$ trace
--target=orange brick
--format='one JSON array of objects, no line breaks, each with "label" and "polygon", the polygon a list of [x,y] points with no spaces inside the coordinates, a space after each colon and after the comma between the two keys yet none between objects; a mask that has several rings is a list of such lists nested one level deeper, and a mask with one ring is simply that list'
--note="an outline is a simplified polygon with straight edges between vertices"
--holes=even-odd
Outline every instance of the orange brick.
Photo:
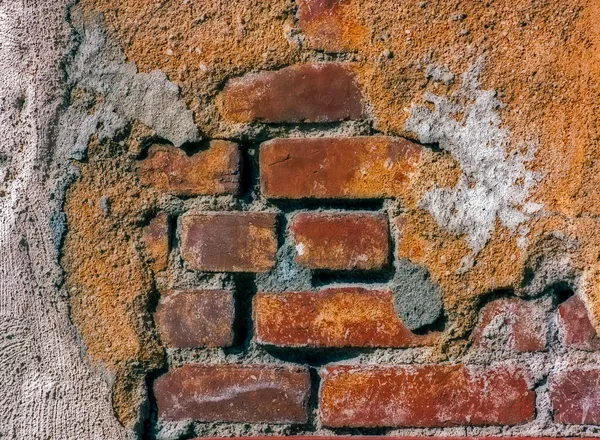
[{"label": "orange brick", "polygon": [[354,74],[348,65],[340,63],[316,63],[290,66],[276,71],[268,71],[253,73],[228,81],[223,91],[217,100],[221,112],[224,117],[235,122],[249,122],[258,121],[274,123],[291,122],[329,122],[349,119],[354,120],[364,118],[363,98]]},{"label": "orange brick", "polygon": [[474,426],[491,425],[515,425],[531,421],[535,416],[535,395],[526,382],[524,371],[503,365],[492,367],[479,367],[459,365],[409,365],[403,366],[339,366],[327,367],[321,370],[320,408],[321,420],[326,427],[444,427],[462,425]]},{"label": "orange brick", "polygon": [[239,191],[240,183],[240,168],[241,164],[239,149],[236,143],[220,140],[211,141],[209,149],[188,156],[181,148],[164,145],[155,145],[150,148],[146,159],[142,161],[138,171],[143,184],[152,186],[157,189],[173,195],[187,196],[235,194]]},{"label": "orange brick", "polygon": [[435,344],[440,334],[415,335],[403,324],[394,310],[392,293],[388,291],[378,291],[359,288],[334,288],[317,292],[259,293],[255,296],[254,305],[255,336],[258,343],[270,345],[300,347],[392,347],[403,348]]},{"label": "orange brick", "polygon": [[389,263],[390,252],[389,245],[389,229],[386,215],[365,213],[351,214],[327,213],[301,213],[294,218],[291,229],[296,245],[296,261],[306,267],[313,269],[348,270],[366,270],[381,269]]},{"label": "orange brick", "polygon": [[261,190],[266,197],[277,199],[295,199],[318,198],[322,199],[341,198],[367,199],[393,197],[406,190],[410,184],[410,179],[422,155],[422,147],[407,140],[379,136],[377,137],[276,139],[263,143],[260,148]]}]

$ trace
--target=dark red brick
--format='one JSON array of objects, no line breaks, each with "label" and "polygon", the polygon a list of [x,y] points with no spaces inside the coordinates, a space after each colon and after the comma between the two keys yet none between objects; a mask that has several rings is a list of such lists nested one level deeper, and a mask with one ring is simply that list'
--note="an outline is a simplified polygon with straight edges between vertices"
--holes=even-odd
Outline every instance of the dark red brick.
[{"label": "dark red brick", "polygon": [[182,220],[181,243],[182,258],[186,261],[189,267],[196,270],[215,272],[264,272],[269,270],[274,266],[277,247],[276,226],[276,215],[271,213],[233,212],[208,212],[206,213],[185,215]]},{"label": "dark red brick", "polygon": [[585,424],[600,425],[600,369],[573,369],[554,373],[549,380],[549,388],[555,422],[563,424]]},{"label": "dark red brick", "polygon": [[323,425],[331,427],[442,427],[461,425],[477,426],[488,425],[515,425],[531,421],[535,415],[535,393],[530,390],[522,370],[504,365],[492,367],[481,367],[457,365],[357,366],[344,365],[327,367],[321,370],[320,412]]},{"label": "dark red brick", "polygon": [[233,341],[234,304],[233,293],[228,291],[214,290],[184,290],[180,291],[170,291],[160,301],[155,314],[155,321],[163,344],[169,347],[182,348],[205,347],[223,347],[231,345]]},{"label": "dark red brick", "polygon": [[328,213],[304,213],[296,216],[292,223],[291,229],[296,245],[296,261],[306,267],[313,269],[348,270],[367,270],[380,269],[386,266],[389,262],[390,251],[389,246],[389,229],[386,215],[364,213],[350,214]]},{"label": "dark red brick", "polygon": [[170,247],[170,238],[169,218],[166,213],[160,212],[155,216],[143,230],[142,236],[147,252],[151,259],[151,266],[154,271],[161,271],[166,269],[168,262]]},{"label": "dark red brick", "polygon": [[600,350],[600,339],[590,320],[588,312],[584,303],[579,296],[574,295],[558,307],[558,321],[563,345],[583,350],[592,351]]},{"label": "dark red brick", "polygon": [[348,8],[348,1],[342,0],[298,0],[298,25],[305,37],[304,47],[319,49],[331,52],[339,52],[356,50],[363,44],[367,34],[365,27],[357,20],[355,11]]},{"label": "dark red brick", "polygon": [[306,198],[348,198],[365,199],[393,197],[403,193],[411,186],[410,178],[422,156],[423,148],[407,140],[378,136],[379,137],[275,139],[262,144],[260,150],[261,191],[269,198],[299,199]]},{"label": "dark red brick", "polygon": [[[424,437],[389,435],[352,435],[352,440],[423,440]],[[435,435],[434,440],[498,440],[499,436],[493,437],[455,437],[441,436]],[[562,438],[552,437],[515,437],[511,436],[509,440],[574,440],[579,438],[577,437]],[[289,439],[289,436],[255,436],[239,437],[242,438],[246,438],[250,440],[278,440]],[[317,440],[339,440],[341,436],[337,435],[319,435]],[[298,436],[294,435],[292,440],[315,440],[314,436]],[[222,438],[216,437],[198,437],[192,440],[222,440]],[[582,439],[586,437],[581,437]]]},{"label": "dark red brick", "polygon": [[217,100],[221,113],[225,118],[235,122],[246,122],[259,121],[272,123],[293,122],[324,122],[361,119],[364,115],[362,95],[350,66],[338,63],[316,63],[290,66],[279,70],[248,74],[242,77],[230,80]]},{"label": "dark red brick", "polygon": [[143,184],[152,186],[157,189],[173,195],[189,196],[235,194],[239,191],[240,181],[240,155],[238,145],[229,141],[216,140],[211,142],[209,149],[187,156],[182,149],[166,145],[155,145],[150,148],[146,159],[142,161],[138,171]]},{"label": "dark red brick", "polygon": [[303,368],[289,368],[264,365],[216,365],[212,366],[186,365],[168,372],[154,382],[154,391],[158,408],[158,417],[164,421],[174,421],[191,420],[207,422],[282,423],[304,423],[308,420],[307,407],[310,390],[310,379],[308,371]]},{"label": "dark red brick", "polygon": [[317,292],[265,293],[258,293],[254,300],[254,312],[255,334],[258,343],[279,346],[306,347],[395,347],[399,348],[432,345],[439,340],[439,333],[430,333],[426,335],[415,335],[402,322],[394,310],[392,293],[388,291],[378,291],[359,288],[333,288]]},{"label": "dark red brick", "polygon": [[488,349],[496,347],[507,348],[519,352],[530,352],[541,351],[546,348],[547,336],[547,315],[537,302],[524,300],[517,298],[503,298],[489,303],[481,311],[479,321],[473,333],[473,342],[474,346]]}]

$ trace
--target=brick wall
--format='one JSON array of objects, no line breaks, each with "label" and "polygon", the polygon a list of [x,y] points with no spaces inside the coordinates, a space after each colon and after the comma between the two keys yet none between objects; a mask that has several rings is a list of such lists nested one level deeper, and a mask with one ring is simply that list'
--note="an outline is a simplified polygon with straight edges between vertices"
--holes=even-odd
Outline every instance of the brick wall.
[{"label": "brick wall", "polygon": [[600,350],[600,343],[578,295],[567,298],[561,288],[537,299],[523,299],[506,292],[497,292],[478,305],[478,320],[458,357],[448,356],[443,346],[454,337],[442,310],[430,320],[405,313],[406,307],[418,309],[429,300],[402,294],[414,286],[394,275],[409,261],[397,253],[403,222],[397,199],[411,191],[416,167],[433,150],[403,138],[381,136],[319,137],[319,129],[342,120],[361,120],[366,112],[350,66],[344,63],[302,64],[230,80],[218,98],[224,116],[236,122],[290,123],[289,134],[255,143],[237,140],[218,140],[185,150],[169,145],[152,145],[137,169],[141,183],[169,196],[184,198],[187,208],[170,213],[158,212],[143,232],[150,263],[157,276],[171,264],[194,276],[176,287],[163,288],[153,317],[159,336],[169,355],[168,367],[150,380],[154,422],[159,429],[202,434],[204,425],[237,426],[240,434],[257,432],[290,434],[320,431],[336,434],[359,433],[476,433],[489,435],[550,432],[558,426],[585,425],[592,434],[600,422],[600,368],[583,354]]}]

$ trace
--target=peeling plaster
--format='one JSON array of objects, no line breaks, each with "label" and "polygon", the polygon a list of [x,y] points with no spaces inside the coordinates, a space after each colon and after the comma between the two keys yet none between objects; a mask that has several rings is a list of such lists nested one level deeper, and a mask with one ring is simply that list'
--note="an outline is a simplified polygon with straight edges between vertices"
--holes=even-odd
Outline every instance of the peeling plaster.
[{"label": "peeling plaster", "polygon": [[[482,90],[478,81],[486,59],[482,57],[462,75],[461,89],[448,97],[426,93],[424,99],[435,106],[433,110],[424,105],[412,104],[410,116],[403,127],[407,130],[416,133],[421,143],[438,144],[440,148],[451,153],[461,166],[463,173],[455,188],[434,188],[421,199],[421,207],[431,213],[440,226],[457,235],[465,235],[472,252],[476,254],[483,249],[491,237],[497,219],[512,232],[519,234],[520,246],[524,247],[528,230],[526,223],[531,214],[543,208],[540,204],[529,201],[531,191],[540,179],[540,175],[527,169],[527,163],[534,159],[535,145],[530,143],[511,151],[511,131],[502,125],[498,110],[503,106],[493,90]],[[450,78],[450,72],[446,69],[430,67],[427,75],[435,79]]]}]

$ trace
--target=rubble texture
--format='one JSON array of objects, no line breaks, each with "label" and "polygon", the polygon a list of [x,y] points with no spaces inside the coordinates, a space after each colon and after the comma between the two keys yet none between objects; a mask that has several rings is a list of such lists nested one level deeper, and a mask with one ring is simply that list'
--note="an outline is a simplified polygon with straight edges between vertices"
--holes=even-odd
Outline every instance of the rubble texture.
[{"label": "rubble texture", "polygon": [[[19,438],[140,438],[173,440],[197,437],[274,434],[454,436],[600,436],[600,344],[599,123],[600,5],[594,0],[535,2],[520,0],[399,2],[390,0],[210,0],[82,0],[72,5],[59,2],[27,8],[0,4],[0,71],[12,84],[1,84],[0,129],[7,140],[0,151],[1,241],[8,257],[0,267],[0,355],[9,369],[0,371],[3,393],[0,436]],[[27,15],[30,40],[25,46],[19,20]]]}]

